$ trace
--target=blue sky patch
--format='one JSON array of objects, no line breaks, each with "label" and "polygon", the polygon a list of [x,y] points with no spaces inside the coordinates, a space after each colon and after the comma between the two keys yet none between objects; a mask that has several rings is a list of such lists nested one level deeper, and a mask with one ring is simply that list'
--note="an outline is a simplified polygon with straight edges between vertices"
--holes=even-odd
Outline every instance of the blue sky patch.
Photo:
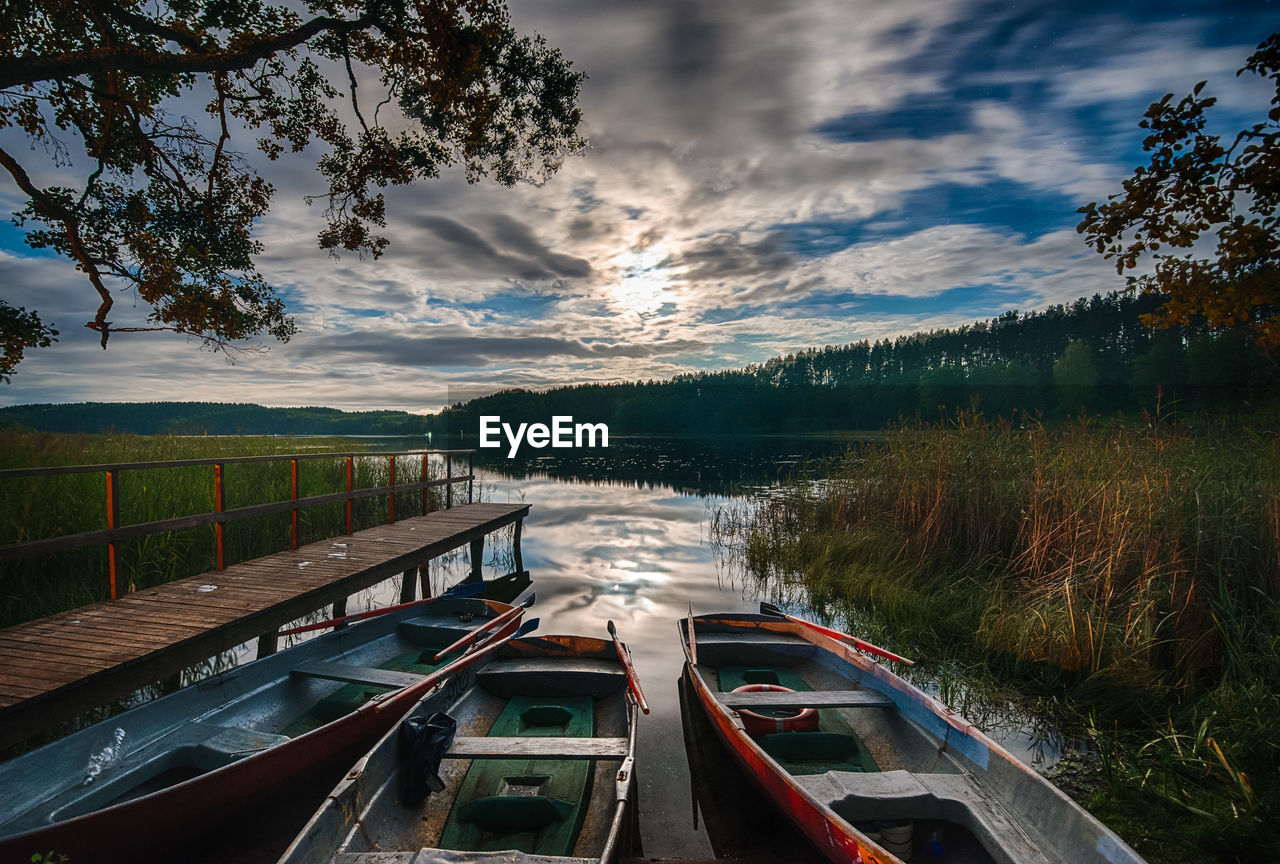
[{"label": "blue sky patch", "polygon": [[892,109],[866,112],[854,112],[820,124],[814,131],[831,140],[844,142],[877,141],[903,139],[926,139],[970,131],[970,106],[943,94],[916,94]]},{"label": "blue sky patch", "polygon": [[943,315],[981,319],[1000,313],[987,311],[996,307],[1001,311],[1014,308],[1024,308],[1035,300],[1033,296],[1023,288],[983,284],[949,288],[927,296],[823,292],[778,304],[771,310],[778,313],[853,319],[898,316]]},{"label": "blue sky patch", "polygon": [[11,218],[2,218],[0,222],[0,250],[23,258],[58,258],[58,254],[49,249],[34,249],[27,245],[25,237],[28,232],[41,226],[34,222],[28,222],[27,228],[20,228],[14,225]]},{"label": "blue sky patch", "polygon": [[1032,238],[1056,231],[1073,228],[1081,220],[1077,210],[1083,203],[1061,193],[1040,189],[1005,179],[996,179],[972,185],[947,183],[906,191],[896,206],[864,220],[823,222],[815,221],[771,226],[770,230],[780,232],[786,237],[789,251],[802,258],[820,258],[860,243],[885,240],[944,225],[976,225]]},{"label": "blue sky patch", "polygon": [[554,294],[540,294],[529,292],[499,292],[477,301],[461,302],[439,302],[440,307],[460,308],[484,312],[484,321],[495,321],[501,319],[511,319],[538,320],[546,317],[553,307],[565,298]]}]

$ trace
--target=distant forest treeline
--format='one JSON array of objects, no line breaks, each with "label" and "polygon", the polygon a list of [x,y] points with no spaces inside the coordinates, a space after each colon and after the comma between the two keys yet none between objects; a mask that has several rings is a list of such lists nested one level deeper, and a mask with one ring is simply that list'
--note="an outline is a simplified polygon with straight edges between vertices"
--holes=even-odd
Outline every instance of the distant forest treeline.
[{"label": "distant forest treeline", "polygon": [[508,390],[460,404],[429,417],[394,411],[346,412],[329,408],[268,408],[251,404],[177,402],[28,405],[0,408],[0,423],[56,432],[126,432],[138,434],[382,434],[463,433],[462,444],[474,445],[481,415],[499,415],[507,422],[548,422],[553,415],[573,415],[578,422],[608,423],[612,434],[659,434],[818,431],[880,428],[905,416],[933,420],[960,410],[979,410],[989,418],[1028,415],[1060,416],[1081,410],[1105,413],[1153,408],[1157,401],[1211,411],[1233,410],[1277,396],[1277,368],[1241,334],[1150,329],[1139,318],[1161,304],[1159,297],[1112,293],[1024,314],[1011,311],[986,322],[875,341],[811,349],[741,369],[680,376],[668,381],[578,385],[545,391]]},{"label": "distant forest treeline", "polygon": [[161,434],[200,435],[248,434],[255,435],[351,434],[379,435],[424,434],[426,417],[398,411],[347,412],[324,407],[270,408],[252,404],[191,402],[91,403],[22,405],[0,408],[0,425],[27,427],[48,432],[81,433],[116,432],[146,435]]},{"label": "distant forest treeline", "polygon": [[1179,404],[1209,410],[1233,410],[1276,393],[1276,368],[1242,334],[1152,329],[1139,319],[1160,305],[1161,298],[1112,293],[1022,314],[1011,311],[986,322],[877,341],[811,349],[738,370],[680,376],[669,381],[579,385],[542,392],[508,390],[454,406],[428,419],[429,430],[476,436],[481,415],[500,415],[506,422],[547,422],[552,415],[573,415],[577,421],[604,422],[616,433],[726,433],[880,428],[905,416],[934,420],[961,410],[980,410],[989,418],[1093,412],[1135,411],[1155,406],[1158,393],[1163,405]]}]

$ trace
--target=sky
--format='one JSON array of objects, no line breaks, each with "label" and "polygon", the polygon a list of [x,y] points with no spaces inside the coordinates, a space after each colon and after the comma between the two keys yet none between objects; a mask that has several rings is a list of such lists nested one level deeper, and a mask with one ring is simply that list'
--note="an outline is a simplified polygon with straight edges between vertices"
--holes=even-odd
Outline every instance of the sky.
[{"label": "sky", "polygon": [[[587,75],[580,99],[590,148],[542,186],[467,185],[459,172],[388,194],[390,248],[380,259],[332,258],[315,244],[322,210],[302,199],[325,188],[314,168],[317,150],[255,167],[277,187],[272,210],[258,225],[259,269],[286,300],[299,332],[288,345],[269,341],[229,359],[173,334],[116,335],[105,352],[82,324],[94,315],[98,297],[72,264],[26,248],[19,229],[0,221],[0,297],[39,312],[63,334],[54,348],[32,350],[0,395],[0,403],[187,400],[425,411],[499,389],[669,377],[683,373],[737,367],[811,347],[948,327],[1122,288],[1123,278],[1075,232],[1079,207],[1114,193],[1143,159],[1139,121],[1148,104],[1170,91],[1180,97],[1206,79],[1217,130],[1227,135],[1264,117],[1273,89],[1255,76],[1234,74],[1275,25],[1277,8],[1270,2],[870,0],[626,0],[522,0],[512,6],[517,30],[541,34]],[[59,176],[9,130],[4,140],[43,184]],[[112,312],[117,326],[146,317],[146,306],[125,295]],[[21,195],[6,175],[0,178],[0,212],[19,210]],[[252,138],[238,142],[252,158]]]}]

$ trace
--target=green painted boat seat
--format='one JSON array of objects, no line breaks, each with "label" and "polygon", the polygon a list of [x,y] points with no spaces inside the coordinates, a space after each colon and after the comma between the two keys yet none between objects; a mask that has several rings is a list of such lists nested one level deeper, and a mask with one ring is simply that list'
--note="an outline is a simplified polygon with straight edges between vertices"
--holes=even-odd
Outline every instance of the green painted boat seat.
[{"label": "green painted boat seat", "polygon": [[[873,690],[839,691],[815,691],[794,668],[761,664],[737,666],[719,666],[717,672],[720,690],[716,697],[725,706],[768,716],[802,707],[819,708],[819,731],[770,733],[756,740],[784,770],[793,775],[821,774],[827,771],[874,772],[880,770],[874,760],[861,744],[848,722],[834,709],[848,707],[893,707],[892,701]],[[748,684],[776,684],[803,695],[796,696],[780,692],[734,693],[733,689]]]},{"label": "green painted boat seat", "polygon": [[761,746],[775,759],[792,762],[820,760],[832,762],[845,760],[859,752],[858,742],[851,736],[821,731],[817,732],[788,732],[765,735]]},{"label": "green painted boat seat", "polygon": [[[595,743],[594,700],[589,696],[557,696],[544,694],[511,696],[489,730],[489,744],[482,738],[455,739],[453,757],[484,753],[489,758],[474,758],[459,788],[439,842],[440,848],[481,852],[513,849],[533,855],[570,855],[583,821],[590,792]],[[603,739],[601,746],[608,750],[614,739]],[[522,666],[517,677],[523,678],[529,666]]]},{"label": "green painted boat seat", "polygon": [[880,769],[855,735],[831,731],[787,732],[764,735],[759,740],[761,747],[791,775],[821,774],[830,771],[863,772],[875,772]]},{"label": "green painted boat seat", "polygon": [[571,804],[544,796],[512,797],[498,795],[479,798],[459,808],[457,817],[460,822],[476,824],[482,831],[506,834],[539,831],[551,823],[564,820],[575,810]]},{"label": "green painted boat seat", "polygon": [[573,718],[573,712],[561,705],[534,705],[520,714],[520,723],[522,730],[534,727],[566,727]]},{"label": "green painted boat seat", "polygon": [[[374,697],[410,684],[461,656],[461,651],[452,652],[437,662],[433,659],[435,654],[452,642],[441,642],[435,645],[400,655],[375,668],[316,661],[293,669],[293,678],[300,680],[312,678],[346,681],[350,682],[325,697],[279,730],[282,735],[296,737],[351,713]],[[446,632],[442,638],[449,637],[450,633]]]},{"label": "green painted boat seat", "polygon": [[717,668],[720,690],[727,693],[739,687],[749,684],[766,684],[782,686],[795,691],[809,691],[813,688],[793,669],[782,666],[751,665],[753,666],[721,666]]}]

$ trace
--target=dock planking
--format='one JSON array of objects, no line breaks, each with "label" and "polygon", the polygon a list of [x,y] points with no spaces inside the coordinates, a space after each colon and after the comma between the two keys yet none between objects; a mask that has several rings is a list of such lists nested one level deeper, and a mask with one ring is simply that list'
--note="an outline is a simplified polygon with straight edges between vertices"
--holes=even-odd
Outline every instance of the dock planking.
[{"label": "dock planking", "polygon": [[529,512],[528,504],[471,503],[344,535],[271,555],[0,630],[0,750],[53,727],[86,710],[111,701],[343,599],[356,592],[522,520]]}]

